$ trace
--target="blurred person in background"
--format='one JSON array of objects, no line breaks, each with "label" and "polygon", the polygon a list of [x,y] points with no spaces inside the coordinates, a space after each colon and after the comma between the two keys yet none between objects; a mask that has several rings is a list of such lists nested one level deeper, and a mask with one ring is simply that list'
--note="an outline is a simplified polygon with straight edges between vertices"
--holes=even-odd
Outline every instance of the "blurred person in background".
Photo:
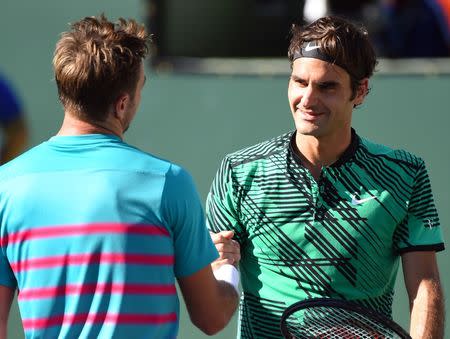
[{"label": "blurred person in background", "polygon": [[373,43],[378,55],[390,58],[412,58],[445,57],[450,56],[450,1],[446,0],[366,0],[360,1],[354,0],[350,1],[332,0],[308,0],[305,5],[304,15],[306,22],[311,22],[325,15],[334,15],[356,22],[364,24],[371,35]]},{"label": "blurred person in background", "polygon": [[0,165],[6,163],[20,154],[24,151],[27,145],[28,134],[27,133],[27,126],[25,118],[23,106],[16,92],[9,81],[0,72],[0,124],[1,128],[0,135],[1,144],[0,155]]},{"label": "blurred person in background", "polygon": [[450,29],[450,1],[448,0],[436,0],[437,2],[441,7],[443,11],[443,15],[445,16],[446,23],[448,28],[449,27]]},{"label": "blurred person in background", "polygon": [[327,0],[328,6],[327,15],[339,16],[347,19],[353,22],[359,22],[364,23],[367,27],[366,16],[366,12],[368,8],[373,6],[377,4],[378,0],[344,0],[346,1],[338,0]]},{"label": "blurred person in background", "polygon": [[8,315],[15,291],[19,291],[18,302],[26,338],[176,338],[179,325],[179,302],[175,282],[178,282],[193,324],[209,335],[215,333],[227,324],[238,304],[238,271],[231,265],[215,265],[214,272],[209,264],[219,256],[207,230],[201,204],[192,177],[180,166],[146,153],[124,142],[123,138],[139,107],[145,82],[144,61],[148,51],[149,37],[143,26],[132,20],[119,19],[115,24],[103,16],[85,18],[73,24],[70,31],[63,33],[55,49],[53,64],[59,97],[64,109],[64,121],[56,135],[0,168],[0,338],[5,338]]},{"label": "blurred person in background", "polygon": [[383,21],[383,25],[378,38],[383,56],[394,58],[421,58],[444,57],[450,56],[450,25],[449,2],[442,0],[381,0],[381,17]]}]

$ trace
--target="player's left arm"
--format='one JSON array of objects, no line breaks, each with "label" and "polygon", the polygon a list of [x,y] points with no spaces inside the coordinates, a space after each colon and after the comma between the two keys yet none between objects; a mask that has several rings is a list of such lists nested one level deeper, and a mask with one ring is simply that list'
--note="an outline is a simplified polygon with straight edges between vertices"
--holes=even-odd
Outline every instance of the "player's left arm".
[{"label": "player's left arm", "polygon": [[442,339],[444,336],[444,300],[435,252],[431,251],[414,251],[402,254],[402,262],[405,285],[409,299],[410,309],[410,334],[412,338],[425,338]]},{"label": "player's left arm", "polygon": [[0,339],[6,339],[7,335],[7,326],[9,314],[15,291],[14,289],[4,286],[0,285]]},{"label": "player's left arm", "polygon": [[11,160],[22,153],[26,149],[28,135],[26,122],[23,115],[19,115],[16,119],[3,124],[4,142],[2,146],[1,156],[0,163],[2,164],[7,162]]}]

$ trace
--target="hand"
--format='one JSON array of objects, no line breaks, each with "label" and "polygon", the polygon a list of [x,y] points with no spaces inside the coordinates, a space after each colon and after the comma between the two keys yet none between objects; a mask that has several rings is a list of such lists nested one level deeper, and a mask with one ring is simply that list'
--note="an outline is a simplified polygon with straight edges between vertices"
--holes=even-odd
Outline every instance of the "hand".
[{"label": "hand", "polygon": [[219,253],[219,258],[210,264],[213,270],[214,270],[225,264],[229,264],[233,265],[237,267],[238,262],[239,262],[241,257],[240,252],[240,246],[237,241],[232,239],[234,235],[234,231],[222,231],[218,233],[214,233],[210,232],[211,237]]}]

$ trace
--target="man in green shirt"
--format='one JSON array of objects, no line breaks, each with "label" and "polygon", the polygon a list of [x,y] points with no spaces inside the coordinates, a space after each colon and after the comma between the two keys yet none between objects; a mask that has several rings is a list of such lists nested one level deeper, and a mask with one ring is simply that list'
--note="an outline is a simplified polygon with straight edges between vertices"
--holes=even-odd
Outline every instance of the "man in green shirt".
[{"label": "man in green shirt", "polygon": [[351,125],[353,108],[362,104],[369,90],[369,80],[377,63],[375,53],[365,30],[339,18],[325,17],[303,28],[294,28],[288,54],[292,71],[287,92],[296,130],[226,156],[221,165],[213,182],[207,202],[207,218],[214,242],[221,255],[217,263],[239,263],[243,293],[241,300],[238,338],[280,338],[279,321],[284,309],[296,301],[317,297],[337,298],[354,301],[390,317],[396,276],[401,260],[411,307],[411,333],[412,337],[443,338],[443,300],[435,252],[445,249],[438,216],[434,203],[429,178],[423,160],[413,154],[374,143],[358,135]]}]

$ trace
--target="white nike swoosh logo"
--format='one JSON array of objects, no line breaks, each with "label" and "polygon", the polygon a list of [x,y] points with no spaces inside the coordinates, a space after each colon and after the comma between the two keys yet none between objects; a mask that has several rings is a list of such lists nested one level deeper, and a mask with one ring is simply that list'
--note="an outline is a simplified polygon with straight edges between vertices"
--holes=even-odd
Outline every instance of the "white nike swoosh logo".
[{"label": "white nike swoosh logo", "polygon": [[361,199],[356,199],[356,196],[354,195],[351,196],[352,200],[351,201],[352,205],[359,205],[368,201],[376,198],[376,196],[371,196],[367,198]]},{"label": "white nike swoosh logo", "polygon": [[309,52],[307,51],[309,51],[320,48],[320,46],[316,45],[315,46],[311,46],[309,42],[305,48],[304,47],[305,51]]}]

